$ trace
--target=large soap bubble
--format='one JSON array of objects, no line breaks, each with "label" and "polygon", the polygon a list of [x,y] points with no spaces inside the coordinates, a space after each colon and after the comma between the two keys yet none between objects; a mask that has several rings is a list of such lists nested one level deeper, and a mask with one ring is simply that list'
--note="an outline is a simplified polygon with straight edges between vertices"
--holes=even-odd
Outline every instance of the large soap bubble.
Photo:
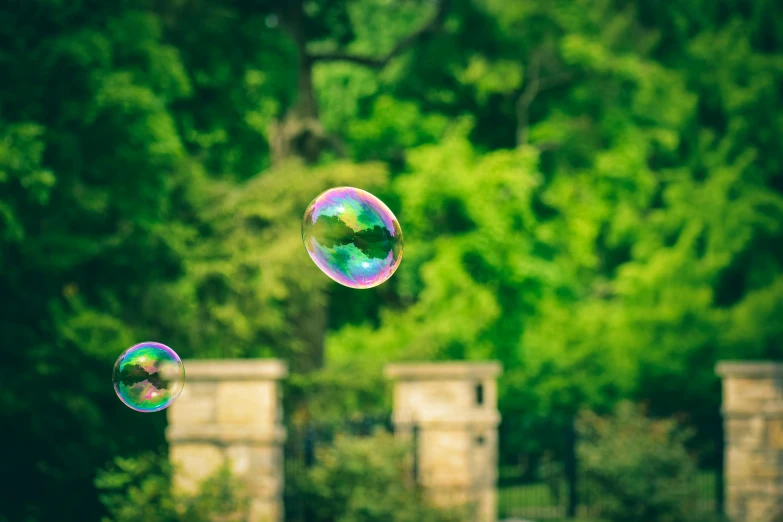
[{"label": "large soap bubble", "polygon": [[401,262],[403,249],[403,240],[400,225],[392,212],[380,199],[365,191],[350,187],[338,187],[323,192],[312,201],[305,212],[302,225],[302,237],[308,253],[317,266],[334,281],[351,288],[370,288],[380,285],[391,277]]}]

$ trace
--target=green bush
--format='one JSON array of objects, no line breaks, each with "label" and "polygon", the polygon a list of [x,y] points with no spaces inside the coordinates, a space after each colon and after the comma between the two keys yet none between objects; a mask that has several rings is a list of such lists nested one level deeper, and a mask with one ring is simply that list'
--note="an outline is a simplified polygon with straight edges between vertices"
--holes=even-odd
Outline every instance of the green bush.
[{"label": "green bush", "polygon": [[693,522],[695,515],[694,504],[696,497],[696,469],[686,450],[685,443],[690,434],[671,420],[654,420],[647,418],[634,404],[622,403],[611,417],[600,417],[591,413],[581,414],[578,424],[579,440],[577,448],[583,482],[595,493],[592,506],[600,510],[601,517],[609,522]]},{"label": "green bush", "polygon": [[288,474],[289,490],[296,494],[286,499],[286,511],[291,518],[298,521],[302,516],[309,522],[458,522],[463,519],[455,512],[441,510],[427,505],[417,487],[413,484],[409,464],[410,450],[389,434],[380,432],[368,437],[338,437],[332,445],[318,452],[317,464],[308,470]]},{"label": "green bush", "polygon": [[235,480],[226,466],[221,468],[203,482],[197,494],[191,495],[174,495],[171,488],[172,468],[164,454],[146,453],[134,458],[116,458],[109,467],[99,472],[95,482],[97,487],[102,493],[100,497],[109,514],[102,522],[226,522],[240,520],[247,507],[247,499],[241,483]]}]

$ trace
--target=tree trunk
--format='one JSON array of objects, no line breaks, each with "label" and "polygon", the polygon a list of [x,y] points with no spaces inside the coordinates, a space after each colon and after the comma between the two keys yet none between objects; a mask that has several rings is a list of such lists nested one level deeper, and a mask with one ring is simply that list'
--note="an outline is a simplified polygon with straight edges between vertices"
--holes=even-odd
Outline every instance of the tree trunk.
[{"label": "tree trunk", "polygon": [[271,134],[272,158],[275,163],[290,157],[299,157],[310,163],[317,161],[323,151],[332,144],[318,119],[318,109],[312,79],[313,61],[307,51],[307,36],[305,32],[303,4],[302,0],[291,0],[287,5],[283,20],[285,27],[297,46],[298,52],[297,83],[297,99],[281,121],[274,124]]},{"label": "tree trunk", "polygon": [[[277,163],[292,158],[300,158],[309,163],[315,163],[329,142],[322,126],[318,120],[318,109],[313,87],[312,74],[313,62],[307,52],[307,38],[304,21],[303,0],[289,0],[283,13],[282,23],[296,44],[298,51],[297,84],[297,95],[295,103],[287,112],[281,121],[275,124],[270,134],[273,162]],[[300,352],[292,354],[291,365],[294,372],[305,373],[319,369],[324,363],[324,341],[327,318],[328,295],[324,292],[322,296],[314,297],[309,293],[292,288],[287,307],[289,319],[298,327],[297,335],[304,345],[304,349]]]}]

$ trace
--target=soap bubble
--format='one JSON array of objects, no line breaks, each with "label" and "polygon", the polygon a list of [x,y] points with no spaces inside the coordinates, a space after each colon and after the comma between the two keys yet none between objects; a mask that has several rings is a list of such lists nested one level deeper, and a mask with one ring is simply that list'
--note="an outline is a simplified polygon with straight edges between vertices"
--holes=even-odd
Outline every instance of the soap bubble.
[{"label": "soap bubble", "polygon": [[130,347],[121,354],[115,364],[112,378],[115,391],[122,402],[132,409],[141,412],[155,412],[164,409],[173,403],[182,391],[185,379],[184,367],[179,356],[170,347],[154,342],[145,342]]},{"label": "soap bubble", "polygon": [[403,240],[400,225],[391,210],[379,199],[366,191],[349,187],[338,187],[323,192],[312,201],[305,212],[302,225],[302,237],[308,253],[317,266],[328,276],[342,285],[353,288],[370,288],[380,285],[391,277],[401,262],[403,249]]}]

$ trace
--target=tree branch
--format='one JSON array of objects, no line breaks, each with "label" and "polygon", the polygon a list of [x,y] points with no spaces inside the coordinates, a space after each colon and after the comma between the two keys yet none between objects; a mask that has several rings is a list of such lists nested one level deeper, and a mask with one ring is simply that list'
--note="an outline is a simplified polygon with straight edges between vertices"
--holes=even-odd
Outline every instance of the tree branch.
[{"label": "tree branch", "polygon": [[517,126],[517,145],[521,145],[527,143],[527,134],[529,123],[529,108],[539,93],[546,90],[562,85],[573,79],[573,75],[568,72],[562,72],[542,78],[540,77],[541,67],[541,52],[533,52],[529,69],[530,78],[526,83],[525,87],[518,98],[516,104]]},{"label": "tree branch", "polygon": [[413,33],[400,40],[385,56],[378,57],[358,55],[339,50],[331,52],[312,52],[306,54],[312,62],[333,62],[337,61],[348,62],[374,68],[383,68],[394,58],[413,46],[420,40],[438,31],[445,20],[448,8],[449,0],[435,0],[436,6],[436,12],[429,22]]}]

